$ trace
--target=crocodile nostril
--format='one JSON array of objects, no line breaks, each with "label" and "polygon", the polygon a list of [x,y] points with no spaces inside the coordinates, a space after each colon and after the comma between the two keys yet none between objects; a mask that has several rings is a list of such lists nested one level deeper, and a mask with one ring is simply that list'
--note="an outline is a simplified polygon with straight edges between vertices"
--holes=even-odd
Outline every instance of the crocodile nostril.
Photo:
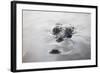
[{"label": "crocodile nostril", "polygon": [[55,41],[59,42],[62,42],[64,39],[60,37],[61,38],[59,38]]},{"label": "crocodile nostril", "polygon": [[72,38],[72,35],[74,30],[70,28],[66,28],[65,33],[65,37],[70,38]]},{"label": "crocodile nostril", "polygon": [[72,38],[72,35],[67,35],[67,38]]},{"label": "crocodile nostril", "polygon": [[55,26],[52,30],[53,35],[55,36],[56,42],[60,43],[60,42],[64,41],[64,38],[72,38],[74,30],[74,27],[70,26],[70,27],[59,26],[61,25],[57,26],[59,25]]}]

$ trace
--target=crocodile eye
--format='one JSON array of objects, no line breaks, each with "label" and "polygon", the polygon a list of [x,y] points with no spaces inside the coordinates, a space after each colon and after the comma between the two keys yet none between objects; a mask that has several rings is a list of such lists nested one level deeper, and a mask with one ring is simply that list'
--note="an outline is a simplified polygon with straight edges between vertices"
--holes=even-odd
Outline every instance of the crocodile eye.
[{"label": "crocodile eye", "polygon": [[60,33],[61,31],[61,29],[57,27],[53,28],[53,35],[56,35]]}]

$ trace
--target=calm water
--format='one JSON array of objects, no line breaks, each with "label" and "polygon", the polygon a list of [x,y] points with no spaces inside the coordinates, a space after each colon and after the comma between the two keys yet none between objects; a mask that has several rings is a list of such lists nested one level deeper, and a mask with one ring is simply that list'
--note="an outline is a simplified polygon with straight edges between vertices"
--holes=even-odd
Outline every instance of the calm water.
[{"label": "calm water", "polygon": [[[91,40],[89,39],[91,39],[90,35],[91,35],[90,31],[91,33],[90,27],[91,27],[90,23],[91,15],[87,13],[88,14],[76,13],[71,13],[49,12],[31,11],[23,11],[23,50],[22,61],[25,62],[41,62],[56,61],[73,60],[77,60],[90,59],[91,57],[91,43],[90,45]],[[69,39],[64,40],[63,42],[59,43],[56,42],[54,36],[50,33],[52,33],[52,29],[55,25],[58,21],[59,22],[63,24],[70,25],[68,24],[73,24],[74,28],[75,26],[76,34],[72,36],[71,40]],[[59,54],[52,54],[48,53],[53,49],[57,49],[61,51],[61,53]]]}]

